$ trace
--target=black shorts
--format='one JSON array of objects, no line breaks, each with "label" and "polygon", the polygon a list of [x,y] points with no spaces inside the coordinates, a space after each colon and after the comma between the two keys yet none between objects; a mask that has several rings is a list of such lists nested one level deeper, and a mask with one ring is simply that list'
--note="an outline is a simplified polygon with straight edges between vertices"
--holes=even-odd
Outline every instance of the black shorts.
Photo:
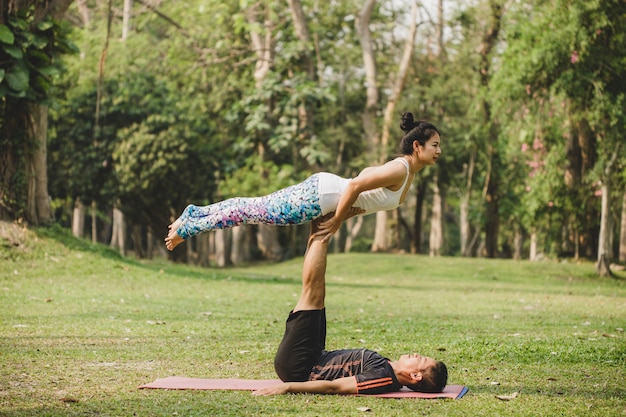
[{"label": "black shorts", "polygon": [[319,310],[305,310],[290,313],[286,323],[285,333],[276,354],[274,364],[276,372],[280,379],[285,382],[308,381],[312,368],[317,362],[325,348],[326,330],[326,320],[325,309]]}]

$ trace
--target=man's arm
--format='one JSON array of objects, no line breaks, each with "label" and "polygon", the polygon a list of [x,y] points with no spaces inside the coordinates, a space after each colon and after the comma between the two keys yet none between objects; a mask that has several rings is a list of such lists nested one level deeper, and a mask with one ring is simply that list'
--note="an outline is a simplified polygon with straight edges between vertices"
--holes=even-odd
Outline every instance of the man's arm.
[{"label": "man's arm", "polygon": [[357,384],[355,376],[350,376],[329,381],[325,380],[320,380],[300,382],[288,382],[278,385],[255,391],[251,394],[258,396],[263,395],[273,395],[291,393],[306,393],[329,394],[357,394]]}]

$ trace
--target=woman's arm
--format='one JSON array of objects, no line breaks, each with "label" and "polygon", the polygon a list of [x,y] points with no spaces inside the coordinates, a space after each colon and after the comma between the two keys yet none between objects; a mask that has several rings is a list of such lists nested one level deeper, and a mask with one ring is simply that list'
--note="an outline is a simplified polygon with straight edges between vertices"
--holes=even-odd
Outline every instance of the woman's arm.
[{"label": "woman's arm", "polygon": [[357,393],[357,385],[355,376],[336,379],[332,381],[320,380],[300,382],[289,382],[259,390],[253,391],[252,395],[274,395],[290,393],[306,393],[329,394],[353,394]]},{"label": "woman's arm", "polygon": [[373,167],[369,167],[365,169],[356,177],[351,180],[345,190],[340,199],[334,216],[320,224],[318,232],[315,233],[315,237],[324,236],[323,240],[328,241],[339,228],[349,212],[358,197],[362,192],[383,187],[393,188],[402,186],[406,177],[406,167],[401,162],[395,163],[391,161],[381,166]]}]

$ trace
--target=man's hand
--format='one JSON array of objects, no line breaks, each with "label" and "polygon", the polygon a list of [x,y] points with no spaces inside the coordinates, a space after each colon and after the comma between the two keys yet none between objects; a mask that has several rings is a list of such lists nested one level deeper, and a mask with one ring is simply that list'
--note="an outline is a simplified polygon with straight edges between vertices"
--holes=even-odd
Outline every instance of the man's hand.
[{"label": "man's hand", "polygon": [[289,386],[286,382],[282,384],[273,386],[258,390],[252,392],[252,395],[256,396],[260,396],[279,395],[288,393]]}]

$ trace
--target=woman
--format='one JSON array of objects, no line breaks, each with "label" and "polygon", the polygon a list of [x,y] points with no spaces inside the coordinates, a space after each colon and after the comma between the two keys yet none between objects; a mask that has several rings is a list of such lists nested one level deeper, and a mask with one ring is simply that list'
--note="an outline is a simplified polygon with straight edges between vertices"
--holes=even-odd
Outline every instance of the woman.
[{"label": "woman", "polygon": [[326,242],[339,228],[344,220],[351,215],[352,206],[361,209],[362,215],[398,207],[404,200],[415,174],[425,166],[435,164],[441,153],[439,132],[435,126],[427,122],[414,120],[412,113],[403,113],[400,127],[406,133],[401,140],[400,147],[401,156],[380,166],[367,167],[355,178],[347,179],[325,172],[314,174],[303,182],[261,197],[246,198],[236,197],[203,207],[189,205],[178,219],[169,226],[169,232],[165,240],[167,249],[171,251],[186,239],[202,232],[232,227],[244,224],[290,225],[306,223],[334,211],[334,216],[319,225],[318,231],[314,236],[322,236]]}]

